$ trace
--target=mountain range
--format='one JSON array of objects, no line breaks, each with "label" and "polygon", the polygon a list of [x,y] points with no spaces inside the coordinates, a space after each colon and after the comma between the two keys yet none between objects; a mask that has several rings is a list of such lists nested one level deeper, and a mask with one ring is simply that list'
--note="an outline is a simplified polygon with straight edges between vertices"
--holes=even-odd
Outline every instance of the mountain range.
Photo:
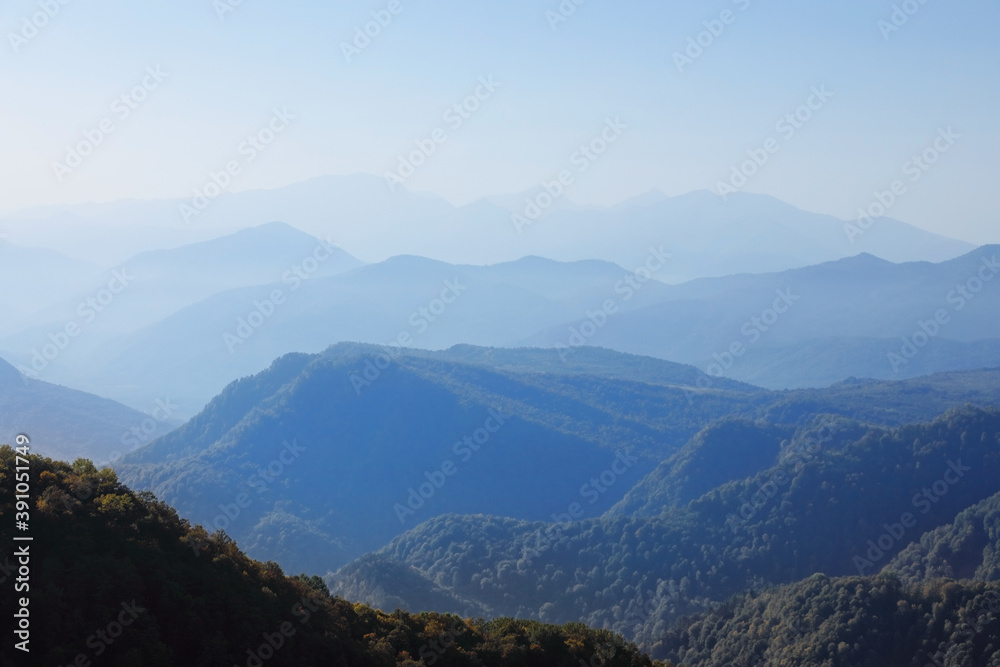
[{"label": "mountain range", "polygon": [[[115,466],[122,480],[136,489],[151,490],[196,522],[224,529],[256,557],[290,563],[294,569],[327,571],[372,550],[419,523],[448,513],[498,515],[526,521],[543,521],[573,513],[576,518],[664,504],[655,488],[668,479],[674,505],[695,498],[732,478],[750,477],[775,463],[782,443],[820,414],[841,415],[873,424],[896,425],[918,420],[925,411],[996,403],[998,371],[948,374],[918,380],[841,385],[829,389],[774,392],[726,380],[705,388],[707,376],[691,367],[593,349],[582,349],[573,367],[565,367],[557,356],[538,350],[496,350],[463,346],[439,353],[401,350],[391,357],[377,347],[341,344],[317,355],[291,354],[278,359],[268,370],[233,383],[188,423],[122,459]],[[721,469],[707,464],[736,441],[760,451],[728,457],[729,467]]]},{"label": "mountain range", "polygon": [[900,221],[882,217],[852,243],[844,220],[803,211],[768,196],[739,193],[723,198],[705,190],[672,197],[655,190],[608,207],[575,205],[565,194],[520,233],[511,216],[523,215],[542,187],[517,194],[483,198],[458,207],[435,195],[389,188],[382,178],[358,174],[320,177],[272,190],[260,190],[221,195],[191,223],[180,216],[179,207],[188,200],[127,201],[69,206],[53,206],[10,213],[0,218],[0,225],[13,243],[51,249],[111,267],[143,251],[178,247],[278,220],[333,243],[368,262],[378,262],[395,255],[418,255],[450,263],[497,264],[534,254],[565,262],[598,258],[630,268],[644,259],[647,246],[665,245],[676,259],[662,274],[668,282],[746,272],[772,272],[829,261],[868,252],[893,262],[946,260],[974,249],[972,245],[926,232]]},{"label": "mountain range", "polygon": [[339,341],[441,349],[464,343],[491,346],[552,348],[564,362],[582,346],[596,346],[698,366],[713,378],[727,376],[770,388],[823,387],[850,377],[901,379],[941,371],[1000,365],[1000,339],[992,315],[1000,298],[992,280],[997,271],[996,246],[986,246],[947,261],[894,264],[867,254],[780,272],[705,278],[669,286],[659,278],[674,259],[663,246],[647,246],[644,259],[630,270],[606,261],[559,262],[534,256],[490,266],[456,265],[414,256],[400,256],[366,266],[339,248],[281,223],[272,223],[207,242],[141,254],[92,281],[88,287],[25,318],[21,328],[0,337],[0,353],[29,376],[83,389],[140,408],[168,393],[185,406],[183,416],[191,416],[232,380],[258,372],[280,355],[295,352],[317,353]]},{"label": "mountain range", "polygon": [[[150,651],[201,664],[252,663],[238,649],[297,595],[314,595],[323,629],[283,657],[354,664],[606,664],[667,666],[885,664],[987,664],[1000,649],[982,614],[971,636],[959,627],[998,591],[1000,448],[1000,246],[972,247],[883,217],[855,234],[849,222],[804,212],[765,196],[696,192],[673,198],[654,191],[610,207],[581,206],[565,197],[536,217],[537,192],[487,198],[461,206],[358,176],[321,178],[275,190],[222,195],[192,221],[178,221],[175,201],[136,201],[36,209],[0,219],[0,274],[20,286],[0,298],[9,315],[0,333],[0,441],[30,433],[39,526],[66,542],[45,552],[44,574],[61,582],[72,568],[134,588],[151,606],[143,637],[120,645],[117,664],[139,664]],[[51,605],[106,613],[107,591],[65,586],[39,594]],[[202,626],[196,658],[176,648],[178,631]],[[428,655],[448,622],[470,638]],[[56,612],[42,627],[87,628],[79,614]],[[51,642],[50,659],[72,663],[73,649]],[[234,610],[203,600],[225,586]],[[0,481],[9,474],[12,450],[0,447]]]}]

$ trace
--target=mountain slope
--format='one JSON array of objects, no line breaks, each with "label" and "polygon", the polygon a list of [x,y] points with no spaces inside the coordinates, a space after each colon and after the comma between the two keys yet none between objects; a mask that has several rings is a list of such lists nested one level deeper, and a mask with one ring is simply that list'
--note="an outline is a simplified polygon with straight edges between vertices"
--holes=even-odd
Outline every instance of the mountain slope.
[{"label": "mountain slope", "polygon": [[[934,410],[994,400],[1000,371],[979,374],[964,382],[959,375],[908,383],[877,383],[812,392],[772,393],[733,383],[705,388],[708,378],[692,368],[598,350],[582,350],[572,366],[536,350],[486,350],[463,346],[442,352],[400,350],[391,357],[375,346],[339,345],[320,355],[289,355],[276,361],[267,371],[232,384],[188,424],[123,460],[117,469],[127,483],[159,493],[195,522],[227,528],[253,554],[325,571],[377,547],[414,524],[441,513],[489,513],[542,521],[566,513],[575,503],[577,516],[597,516],[623,497],[640,479],[713,421],[727,415],[806,428],[816,413],[855,415],[876,423],[901,424]],[[494,435],[482,430],[498,426],[493,410],[511,417]],[[617,368],[643,381],[613,380]],[[233,510],[233,501],[244,492],[252,502]],[[706,482],[694,481],[691,487],[704,491]],[[477,433],[482,443],[465,442]]]},{"label": "mountain slope", "polygon": [[[233,384],[187,425],[123,460],[117,467],[124,480],[136,487],[155,491],[196,522],[224,526],[251,551],[313,568],[332,567],[375,547],[427,517],[446,512],[491,512],[532,519],[544,519],[576,502],[592,515],[605,510],[658,461],[684,442],[704,422],[735,403],[751,404],[756,394],[736,394],[689,409],[683,388],[624,382],[586,376],[518,375],[419,354],[401,356],[379,371],[380,357],[372,351],[348,357],[337,353],[326,356],[294,355],[280,359],[265,373]],[[229,521],[219,513],[244,491],[253,499]],[[581,490],[581,484],[605,471],[623,482]],[[665,402],[690,413],[683,418],[657,412]]]},{"label": "mountain slope", "polygon": [[[31,510],[31,542],[15,542],[27,556],[4,553],[0,559],[0,583],[15,575],[14,563],[29,571],[30,590],[0,597],[0,612],[7,618],[26,617],[29,631],[0,647],[0,665],[104,664],[114,667],[191,665],[197,667],[237,664],[312,667],[333,665],[372,666],[431,664],[492,667],[554,665],[569,667],[594,660],[612,667],[651,667],[651,661],[617,635],[576,625],[556,627],[502,618],[488,622],[434,614],[384,613],[331,596],[317,576],[286,577],[278,565],[248,559],[230,538],[190,528],[171,508],[148,494],[137,494],[120,484],[110,469],[97,470],[88,460],[68,464],[31,456],[33,491],[39,495]],[[6,484],[14,476],[15,451],[0,446],[0,483]],[[11,517],[15,509],[11,494],[0,499],[0,516]],[[4,521],[0,528],[3,544],[11,544],[13,521]],[[29,657],[14,648],[22,640]]]},{"label": "mountain slope", "polygon": [[83,457],[102,463],[112,460],[169,432],[179,423],[174,413],[175,407],[167,397],[149,405],[150,414],[142,413],[110,400],[80,391],[24,377],[17,369],[0,359],[0,442],[13,442],[18,434],[28,434],[38,450],[48,456],[71,460]]},{"label": "mountain slope", "polygon": [[911,582],[934,578],[968,579],[979,581],[1000,581],[1000,493],[982,501],[962,512],[951,522],[927,532],[901,552],[886,566],[886,570],[897,573],[905,580]]},{"label": "mountain slope", "polygon": [[660,464],[634,487],[606,514],[610,516],[652,517],[668,512],[671,508],[682,507],[730,481],[749,479],[778,465],[794,464],[796,460],[811,455],[811,450],[819,446],[839,449],[863,437],[870,428],[851,419],[826,414],[814,416],[799,428],[781,424],[774,424],[762,419],[754,422],[744,419],[726,418],[713,422],[691,439],[682,449]]},{"label": "mountain slope", "polygon": [[794,433],[794,428],[734,419],[724,419],[712,423],[693,437],[683,448],[662,463],[627,493],[625,497],[610,510],[611,514],[643,516],[655,516],[670,507],[682,506],[730,480],[751,477],[776,463],[783,442]]},{"label": "mountain slope", "polygon": [[480,617],[489,616],[489,610],[477,602],[456,598],[452,592],[437,585],[414,568],[375,555],[369,554],[345,566],[338,574],[338,580],[344,582],[347,586],[337,588],[338,595],[346,599],[357,600],[383,610],[407,608],[407,600],[421,599],[426,607],[425,611],[440,610],[444,613],[457,613],[466,617]]},{"label": "mountain slope", "polygon": [[[820,571],[830,576],[875,573],[924,531],[952,520],[960,511],[1000,491],[1000,411],[967,409],[953,411],[932,422],[889,429],[874,427],[845,443],[835,436],[827,442],[815,426],[796,451],[784,451],[780,463],[750,478],[730,481],[687,505],[650,518],[613,516],[554,524],[468,516],[439,516],[403,534],[376,554],[413,568],[455,597],[486,604],[494,614],[514,613],[547,621],[582,620],[592,625],[617,629],[651,650],[672,622],[687,614],[703,611],[741,591],[769,583],[788,583]],[[333,575],[328,580],[338,589],[357,589],[357,583]],[[408,608],[420,609],[421,600],[408,600]]]},{"label": "mountain slope", "polygon": [[913,667],[927,665],[960,665],[964,667],[997,667],[1000,663],[1000,589],[999,585],[967,584],[939,581],[917,586],[904,586],[894,577],[828,579],[820,574],[798,583],[739,598],[702,617],[691,619],[669,632],[658,649],[687,667],[728,667],[738,665],[795,665],[799,667],[818,667],[822,665],[849,665],[853,667]]}]

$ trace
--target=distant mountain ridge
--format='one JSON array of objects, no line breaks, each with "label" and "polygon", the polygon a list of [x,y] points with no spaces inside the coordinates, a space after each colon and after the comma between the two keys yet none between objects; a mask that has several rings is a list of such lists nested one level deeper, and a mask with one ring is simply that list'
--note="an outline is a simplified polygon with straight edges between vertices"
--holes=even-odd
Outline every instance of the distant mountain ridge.
[{"label": "distant mountain ridge", "polygon": [[48,304],[70,298],[78,291],[81,281],[89,282],[97,279],[103,271],[103,267],[67,256],[51,250],[19,246],[0,236],[0,283],[5,289],[0,290],[0,311],[4,316],[0,320],[0,336],[15,331]]},{"label": "distant mountain ridge", "polygon": [[[491,266],[455,265],[416,256],[397,256],[378,264],[357,266],[351,257],[332,259],[302,280],[291,270],[303,260],[260,262],[240,259],[246,282],[261,274],[274,282],[223,290],[173,312],[145,328],[113,335],[125,327],[136,302],[135,319],[149,321],[183,303],[154,296],[174,279],[152,277],[130,292],[51,365],[44,379],[82,386],[121,401],[147,403],[165,390],[191,406],[201,406],[235,378],[258,372],[278,356],[294,352],[318,353],[332,343],[348,341],[443,350],[462,343],[487,346],[551,348],[565,364],[583,347],[594,346],[694,365],[716,382],[722,376],[776,389],[825,386],[852,376],[899,380],[944,371],[1000,366],[1000,327],[992,314],[1000,307],[1000,283],[979,277],[996,275],[1000,246],[988,246],[938,264],[923,262],[894,264],[867,254],[783,272],[700,279],[678,285],[665,285],[648,268],[669,264],[660,248],[647,248],[646,262],[634,272],[604,261],[558,262],[534,256]],[[0,349],[23,367],[59,320],[0,339]],[[254,233],[266,239],[276,231],[305,260],[321,242],[277,223]],[[223,248],[239,243],[239,235],[216,242]],[[197,297],[214,290],[201,280]]]},{"label": "distant mountain ridge", "polygon": [[[167,345],[158,351],[154,368],[141,370],[137,377],[113,373],[103,384],[99,381],[103,371],[101,348],[121,349],[123,337],[141,336],[140,332],[216,295],[240,289],[251,290],[258,303],[263,303],[258,286],[274,285],[263,291],[268,296],[278,289],[289,295],[309,281],[344,273],[362,266],[361,262],[325,239],[318,239],[282,223],[273,222],[213,240],[172,249],[145,252],[110,270],[85,267],[54,274],[63,284],[56,300],[37,298],[36,313],[5,321],[6,335],[0,336],[0,350],[34,378],[83,387],[130,403],[136,408],[170,392],[191,410],[197,407],[188,394],[162,381],[172,358],[183,358],[189,351],[184,343]],[[136,389],[143,379],[153,385],[146,394]]]},{"label": "distant mountain ridge", "polygon": [[[672,287],[666,300],[613,317],[592,339],[591,343],[630,353],[687,362],[718,374],[774,388],[821,386],[855,375],[896,380],[941,371],[1000,365],[1000,323],[994,315],[1000,308],[1000,248],[994,244],[937,264],[922,262],[894,264],[868,254],[783,272],[700,279]],[[563,341],[567,328],[583,324],[582,318],[517,342],[522,345],[548,347]]]},{"label": "distant mountain ridge", "polygon": [[[202,405],[234,379],[255,373],[283,354],[298,352],[318,353],[337,341],[354,341],[391,345],[402,336],[406,347],[440,348],[470,341],[477,344],[502,345],[581,314],[613,297],[618,310],[622,311],[662,299],[670,288],[652,279],[635,289],[625,283],[633,274],[611,263],[596,261],[561,263],[534,257],[496,266],[457,266],[420,257],[402,256],[332,275],[315,274],[307,280],[287,284],[278,273],[271,284],[226,290],[182,309],[151,326],[120,336],[89,336],[87,348],[76,344],[47,375],[66,383],[102,387],[102,393],[122,401],[145,400],[167,390],[187,405]],[[1,347],[20,350],[19,363],[29,363],[24,354],[46,336],[45,330],[34,330],[0,340]]]},{"label": "distant mountain ridge", "polygon": [[[217,293],[242,287],[274,283],[295,284],[310,278],[333,275],[359,267],[362,263],[328,241],[310,236],[283,223],[272,222],[224,237],[171,249],[144,252],[115,267],[125,278],[125,287],[115,299],[115,307],[107,307],[95,324],[112,333],[133,331],[155,323],[185,307],[201,301]],[[41,327],[58,324],[75,315],[75,307],[102,286],[100,278],[83,285],[78,278],[67,282],[78,292],[64,303],[42,303],[49,306],[32,318],[34,324]],[[9,336],[8,341],[18,340]]]},{"label": "distant mountain ridge", "polygon": [[[641,259],[648,244],[665,244],[676,259],[663,273],[670,282],[744,272],[773,272],[837,259],[867,251],[894,262],[921,260],[942,261],[971,250],[975,246],[927,232],[885,217],[852,244],[844,230],[845,220],[803,211],[768,196],[736,193],[725,200],[709,191],[697,191],[670,198],[655,190],[608,207],[564,205],[554,207],[520,235],[510,219],[538,191],[484,198],[458,208],[433,195],[411,193],[400,187],[392,193],[380,177],[357,174],[345,176],[322,176],[274,190],[258,190],[220,196],[200,219],[196,230],[185,226],[176,210],[181,200],[129,201],[36,209],[4,216],[14,242],[50,247],[68,254],[82,252],[109,265],[157,245],[143,247],[137,231],[147,229],[160,245],[171,242],[166,231],[187,243],[280,219],[303,231],[335,242],[366,261],[380,261],[394,255],[421,255],[453,263],[495,264],[533,253],[561,261],[601,258],[630,268]],[[82,237],[73,227],[91,227],[91,238]]]}]

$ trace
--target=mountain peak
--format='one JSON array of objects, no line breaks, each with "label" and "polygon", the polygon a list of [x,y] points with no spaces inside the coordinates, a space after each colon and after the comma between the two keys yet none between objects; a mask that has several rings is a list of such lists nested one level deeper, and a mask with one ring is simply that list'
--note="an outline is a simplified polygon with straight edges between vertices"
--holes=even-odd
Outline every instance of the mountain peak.
[{"label": "mountain peak", "polygon": [[265,223],[249,228],[243,231],[294,231],[298,232],[299,230],[284,222],[280,221],[273,221]]},{"label": "mountain peak", "polygon": [[282,221],[273,221],[242,229],[232,234],[233,238],[249,239],[250,238],[276,238],[281,239],[286,238],[307,237],[312,238],[310,235],[289,224]]},{"label": "mountain peak", "polygon": [[883,266],[893,264],[893,263],[867,252],[863,252],[856,255],[842,259],[841,262],[848,263],[876,266]]},{"label": "mountain peak", "polygon": [[654,188],[650,190],[622,201],[616,206],[625,207],[642,207],[654,205],[670,198],[658,188]]}]

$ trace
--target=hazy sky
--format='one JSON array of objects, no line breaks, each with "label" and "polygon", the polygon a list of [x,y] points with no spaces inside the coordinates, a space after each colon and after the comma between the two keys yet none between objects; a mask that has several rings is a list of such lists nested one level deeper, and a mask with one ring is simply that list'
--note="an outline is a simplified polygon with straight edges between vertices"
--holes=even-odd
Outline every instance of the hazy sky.
[{"label": "hazy sky", "polygon": [[[656,187],[671,195],[712,188],[771,137],[773,152],[744,189],[778,197],[804,209],[851,218],[897,179],[907,185],[888,215],[937,232],[979,243],[999,241],[995,190],[1000,176],[1000,40],[1000,2],[985,0],[908,0],[906,22],[890,33],[894,3],[887,0],[718,0],[700,3],[586,0],[553,29],[548,11],[560,11],[556,0],[289,1],[241,0],[99,0],[7,0],[0,9],[4,40],[0,53],[0,210],[47,204],[135,198],[185,197],[233,159],[242,166],[229,189],[273,188],[322,174],[383,173],[399,166],[397,157],[441,127],[448,137],[406,183],[461,204],[485,195],[523,191],[567,168],[577,148],[599,136],[609,117],[629,127],[578,180],[570,196],[578,202],[610,204]],[[60,183],[52,165],[103,123],[114,131]],[[251,163],[240,143],[269,125],[275,107],[296,116]],[[347,60],[341,46],[391,3],[399,10],[368,46]],[[491,77],[500,85],[457,129],[444,113],[476,90],[480,77]],[[814,85],[833,93],[793,135],[775,122],[806,102]],[[958,136],[925,172],[903,166],[948,128]],[[679,71],[674,54],[700,36],[707,46]],[[145,80],[150,90],[140,90],[128,109],[119,99]],[[24,19],[36,15],[43,28],[24,30]],[[158,82],[145,73],[158,65],[167,75]]]}]

